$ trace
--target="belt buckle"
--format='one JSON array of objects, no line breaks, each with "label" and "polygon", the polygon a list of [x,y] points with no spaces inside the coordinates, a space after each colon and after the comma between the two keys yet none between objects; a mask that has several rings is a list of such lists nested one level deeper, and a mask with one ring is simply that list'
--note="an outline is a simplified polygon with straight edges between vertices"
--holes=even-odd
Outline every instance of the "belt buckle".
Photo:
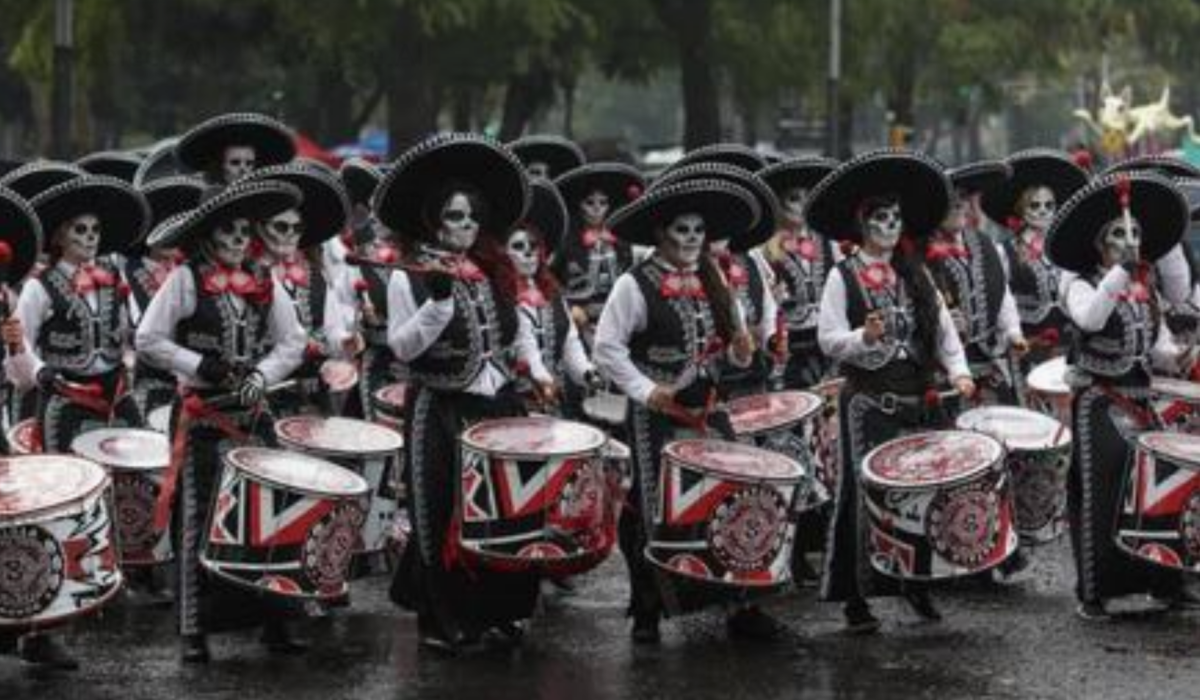
[{"label": "belt buckle", "polygon": [[898,405],[898,398],[896,394],[888,392],[880,395],[880,408],[883,412],[891,414],[896,412]]}]

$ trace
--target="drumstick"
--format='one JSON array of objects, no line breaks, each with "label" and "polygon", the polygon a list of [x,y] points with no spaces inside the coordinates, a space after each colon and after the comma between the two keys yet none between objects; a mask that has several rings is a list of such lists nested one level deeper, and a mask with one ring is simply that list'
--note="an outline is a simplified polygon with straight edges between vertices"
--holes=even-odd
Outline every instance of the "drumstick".
[{"label": "drumstick", "polygon": [[[236,404],[240,399],[238,393],[233,392],[219,395],[205,401],[204,403],[211,408],[219,409],[229,407]],[[278,383],[266,388],[263,395],[270,395],[276,392],[293,388],[298,385],[298,380],[290,379]]]}]

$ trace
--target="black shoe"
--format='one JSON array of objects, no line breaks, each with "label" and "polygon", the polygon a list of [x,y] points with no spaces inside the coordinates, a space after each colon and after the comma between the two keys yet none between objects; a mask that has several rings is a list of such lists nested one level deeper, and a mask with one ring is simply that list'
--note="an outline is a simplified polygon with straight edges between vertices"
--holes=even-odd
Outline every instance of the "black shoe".
[{"label": "black shoe", "polygon": [[457,656],[461,650],[461,644],[456,640],[440,634],[431,632],[419,632],[419,643],[421,647],[432,650],[442,655],[449,656]]},{"label": "black shoe", "polygon": [[511,621],[496,625],[485,632],[483,636],[483,640],[490,645],[506,648],[512,648],[520,645],[523,639],[525,632],[519,623]]},{"label": "black shoe", "polygon": [[656,644],[660,642],[661,638],[659,627],[659,619],[658,615],[642,614],[634,615],[634,623],[632,628],[631,635],[633,642],[637,644]]},{"label": "black shoe", "polygon": [[792,570],[793,578],[797,586],[804,588],[812,588],[817,586],[820,582],[820,575],[812,566],[802,554],[797,554],[793,562]]},{"label": "black shoe", "polygon": [[1101,621],[1108,620],[1110,616],[1105,608],[1103,603],[1099,601],[1091,601],[1089,602],[1082,602],[1078,604],[1075,610],[1076,615],[1082,619],[1088,621]]},{"label": "black shoe", "polygon": [[291,636],[286,625],[281,622],[270,622],[265,625],[260,640],[269,653],[279,655],[297,655],[305,653],[310,648],[307,643],[296,639]]},{"label": "black shoe", "polygon": [[846,623],[845,632],[854,635],[865,635],[877,633],[881,626],[880,621],[872,613],[868,604],[864,601],[854,601],[845,605],[843,612]]},{"label": "black shoe", "polygon": [[43,635],[33,635],[22,638],[20,646],[20,657],[25,661],[42,667],[68,671],[78,670],[79,664],[53,636]]},{"label": "black shoe", "polygon": [[1026,552],[1021,549],[1017,549],[1014,554],[999,565],[995,570],[997,579],[1001,581],[1010,582],[1031,567],[1032,560]]},{"label": "black shoe", "polygon": [[767,641],[777,638],[782,633],[782,628],[779,623],[756,606],[741,607],[726,619],[728,633],[732,638],[757,641]]},{"label": "black shoe", "polygon": [[904,597],[912,610],[920,617],[926,621],[935,622],[942,620],[942,615],[934,604],[930,595],[927,590],[922,589],[920,590],[910,590],[905,592]]}]

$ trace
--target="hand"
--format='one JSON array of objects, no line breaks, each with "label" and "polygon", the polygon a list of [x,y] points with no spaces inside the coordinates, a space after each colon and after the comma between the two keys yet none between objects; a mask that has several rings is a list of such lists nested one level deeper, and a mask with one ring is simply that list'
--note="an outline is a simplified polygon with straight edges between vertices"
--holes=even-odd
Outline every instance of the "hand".
[{"label": "hand", "polygon": [[225,384],[229,379],[232,373],[232,369],[229,364],[218,357],[209,355],[205,355],[198,366],[197,373],[200,379],[213,386],[219,386]]},{"label": "hand", "polygon": [[601,391],[605,386],[605,380],[598,371],[592,369],[585,372],[583,378],[586,388],[592,391]]},{"label": "hand", "polygon": [[545,406],[553,406],[557,405],[559,392],[558,385],[553,381],[548,381],[544,382],[537,382],[535,383],[539,401]]},{"label": "hand", "polygon": [[244,376],[237,390],[239,402],[243,407],[252,407],[262,402],[266,395],[266,379],[257,369]]},{"label": "hand", "polygon": [[364,351],[365,347],[365,340],[361,333],[356,333],[342,341],[342,349],[347,357],[356,357]]},{"label": "hand", "polygon": [[52,367],[45,365],[37,371],[36,379],[37,385],[42,389],[48,391],[53,390],[59,378],[59,372]]},{"label": "hand", "polygon": [[675,403],[674,390],[668,387],[661,385],[657,385],[652,391],[647,400],[647,406],[652,410],[658,412],[665,412]]},{"label": "hand", "polygon": [[450,298],[453,292],[454,277],[447,273],[439,269],[432,269],[425,274],[425,283],[432,299],[439,301]]},{"label": "hand", "polygon": [[13,355],[23,351],[24,336],[23,327],[19,319],[15,316],[12,316],[0,323],[0,338]]},{"label": "hand", "polygon": [[960,336],[964,336],[968,331],[968,323],[965,313],[964,315],[960,309],[954,309],[949,312],[951,317],[952,323],[955,329]]},{"label": "hand", "polygon": [[863,328],[863,337],[865,342],[870,345],[879,341],[884,335],[886,331],[885,323],[882,314],[877,311],[868,313]]},{"label": "hand", "polygon": [[590,319],[585,308],[581,306],[571,306],[571,317],[575,324],[578,331],[582,333],[589,329],[591,325]]},{"label": "hand", "polygon": [[1011,341],[1010,346],[1012,353],[1018,359],[1026,355],[1030,350],[1030,343],[1025,337],[1021,336]]},{"label": "hand", "polygon": [[976,386],[972,378],[967,376],[962,376],[954,379],[953,382],[955,389],[965,398],[970,399],[976,394]]},{"label": "hand", "polygon": [[743,367],[749,364],[753,357],[756,345],[752,336],[747,331],[740,331],[734,336],[731,349],[732,354],[732,358],[735,364]]},{"label": "hand", "polygon": [[710,378],[704,375],[699,375],[687,386],[676,390],[673,395],[675,402],[680,406],[691,409],[703,408],[707,406],[713,384]]}]

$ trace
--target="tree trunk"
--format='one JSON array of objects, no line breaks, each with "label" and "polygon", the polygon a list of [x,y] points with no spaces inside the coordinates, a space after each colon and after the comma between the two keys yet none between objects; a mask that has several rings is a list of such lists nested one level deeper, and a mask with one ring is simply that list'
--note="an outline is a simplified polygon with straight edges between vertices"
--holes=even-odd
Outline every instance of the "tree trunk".
[{"label": "tree trunk", "polygon": [[840,101],[839,120],[839,152],[835,157],[840,160],[845,160],[852,157],[855,137],[854,128],[854,119],[855,105],[853,100],[846,99],[844,95]]},{"label": "tree trunk", "polygon": [[712,0],[656,0],[655,6],[660,22],[676,37],[684,110],[684,149],[691,149],[720,140],[720,120],[718,95],[713,64],[712,15]]},{"label": "tree trunk", "polygon": [[387,81],[387,94],[389,147],[392,157],[399,154],[436,130],[437,124],[437,98],[431,70],[431,44],[421,32],[419,23],[408,3],[397,6],[393,20],[391,44],[393,48],[392,60],[380,67],[383,79]]},{"label": "tree trunk", "polygon": [[504,142],[520,137],[539,109],[553,101],[554,89],[554,77],[541,61],[532,60],[528,69],[524,72],[511,74],[507,84],[499,137]]},{"label": "tree trunk", "polygon": [[338,60],[320,68],[319,72],[317,101],[319,105],[316,123],[312,126],[313,132],[312,136],[320,143],[327,144],[352,140],[356,133],[353,127],[353,104],[354,90],[346,79],[344,71]]}]

